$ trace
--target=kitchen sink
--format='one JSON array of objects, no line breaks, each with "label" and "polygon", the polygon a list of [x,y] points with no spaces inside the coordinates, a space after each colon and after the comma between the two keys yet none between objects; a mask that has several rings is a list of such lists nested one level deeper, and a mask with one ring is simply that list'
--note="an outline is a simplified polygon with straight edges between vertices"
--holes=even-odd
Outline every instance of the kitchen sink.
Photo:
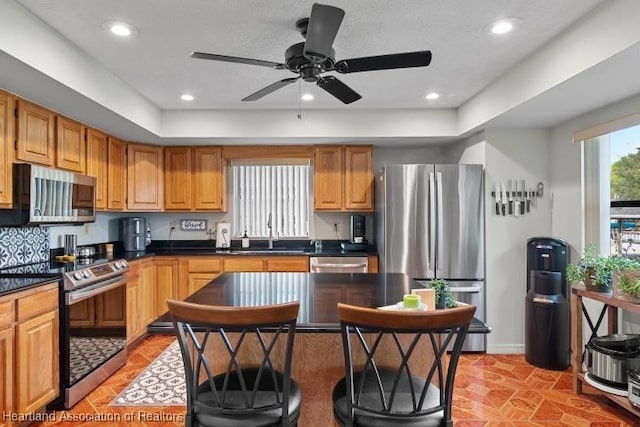
[{"label": "kitchen sink", "polygon": [[300,248],[276,248],[270,249],[265,248],[261,249],[255,249],[233,250],[229,253],[236,254],[259,254],[280,253],[291,253],[293,254],[304,253],[304,249]]}]

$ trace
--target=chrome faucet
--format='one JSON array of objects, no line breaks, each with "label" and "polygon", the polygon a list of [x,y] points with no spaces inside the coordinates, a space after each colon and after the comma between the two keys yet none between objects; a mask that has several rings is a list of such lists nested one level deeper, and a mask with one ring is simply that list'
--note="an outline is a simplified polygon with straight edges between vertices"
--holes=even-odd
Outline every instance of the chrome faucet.
[{"label": "chrome faucet", "polygon": [[273,249],[273,244],[272,225],[272,214],[270,211],[269,213],[267,225],[268,230],[269,228],[268,243],[268,249]]}]

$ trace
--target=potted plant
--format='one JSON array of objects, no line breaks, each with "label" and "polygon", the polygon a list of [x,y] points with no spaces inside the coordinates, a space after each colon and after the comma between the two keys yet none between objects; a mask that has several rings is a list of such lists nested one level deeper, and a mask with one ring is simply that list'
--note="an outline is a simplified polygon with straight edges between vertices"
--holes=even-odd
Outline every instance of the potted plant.
[{"label": "potted plant", "polygon": [[457,304],[453,296],[447,281],[443,279],[434,279],[430,281],[430,287],[434,289],[435,297],[435,305],[437,309],[450,308],[456,307]]},{"label": "potted plant", "polygon": [[576,264],[571,264],[567,266],[566,273],[567,280],[572,283],[583,281],[587,290],[598,292],[611,292],[612,288],[612,280],[613,274],[632,267],[639,264],[628,258],[617,255],[611,256],[595,255],[595,245],[591,243],[585,247],[582,259]]}]

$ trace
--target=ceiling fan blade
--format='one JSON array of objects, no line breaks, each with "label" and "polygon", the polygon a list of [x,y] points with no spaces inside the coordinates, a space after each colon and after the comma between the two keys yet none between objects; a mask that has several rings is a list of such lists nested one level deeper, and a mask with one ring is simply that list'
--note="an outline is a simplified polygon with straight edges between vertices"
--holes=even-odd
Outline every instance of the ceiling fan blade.
[{"label": "ceiling fan blade", "polygon": [[261,89],[242,99],[243,102],[250,101],[256,101],[269,94],[296,81],[299,77],[293,78],[288,78],[274,83]]},{"label": "ceiling fan blade", "polygon": [[344,103],[349,104],[358,100],[361,99],[361,96],[348,86],[335,77],[333,76],[329,76],[325,77],[318,78],[317,85]]},{"label": "ceiling fan blade", "polygon": [[313,62],[322,62],[332,54],[332,46],[345,13],[342,9],[336,7],[314,3],[312,9],[307,29],[305,46],[303,52],[305,57],[309,58]]},{"label": "ceiling fan blade", "polygon": [[381,70],[405,68],[429,66],[432,56],[431,51],[419,51],[413,52],[375,56],[348,59],[339,61],[335,64],[335,71],[343,74],[357,72]]},{"label": "ceiling fan blade", "polygon": [[200,59],[213,60],[227,62],[238,63],[261,66],[277,69],[284,69],[286,65],[279,63],[254,59],[230,56],[207,53],[199,52],[192,52],[190,56],[193,58]]}]

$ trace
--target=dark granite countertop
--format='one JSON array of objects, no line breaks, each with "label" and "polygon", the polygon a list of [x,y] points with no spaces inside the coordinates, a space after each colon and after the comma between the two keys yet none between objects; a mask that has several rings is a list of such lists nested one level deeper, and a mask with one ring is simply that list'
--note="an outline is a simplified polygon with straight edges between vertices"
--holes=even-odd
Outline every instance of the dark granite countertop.
[{"label": "dark granite countertop", "polygon": [[9,278],[0,278],[0,296],[2,296],[24,290],[44,285],[53,281],[57,281],[57,279],[47,278],[21,278],[11,277]]},{"label": "dark granite countertop", "polygon": [[251,247],[246,249],[241,248],[239,242],[232,241],[232,247],[228,249],[216,248],[214,240],[179,240],[169,241],[155,240],[144,251],[134,252],[124,252],[118,241],[116,247],[115,257],[122,258],[132,261],[151,256],[204,256],[208,255],[227,256],[337,256],[344,257],[377,255],[377,250],[373,244],[365,244],[347,251],[343,250],[341,244],[347,242],[335,240],[323,241],[323,249],[317,252],[308,240],[286,240],[275,241],[272,249],[267,249],[267,240],[252,240]]},{"label": "dark granite countertop", "polygon": [[[421,284],[402,273],[235,273],[224,273],[185,300],[202,304],[238,306],[251,306],[280,303],[291,301],[300,301],[300,307],[297,330],[301,332],[339,332],[340,328],[337,315],[337,303],[341,302],[370,307],[378,307],[394,304],[402,300],[404,294],[410,293],[411,289],[425,287]],[[148,332],[172,332],[172,326],[169,314],[165,313],[148,327]],[[484,322],[477,321],[471,332],[478,333],[487,333],[491,330]]]}]

